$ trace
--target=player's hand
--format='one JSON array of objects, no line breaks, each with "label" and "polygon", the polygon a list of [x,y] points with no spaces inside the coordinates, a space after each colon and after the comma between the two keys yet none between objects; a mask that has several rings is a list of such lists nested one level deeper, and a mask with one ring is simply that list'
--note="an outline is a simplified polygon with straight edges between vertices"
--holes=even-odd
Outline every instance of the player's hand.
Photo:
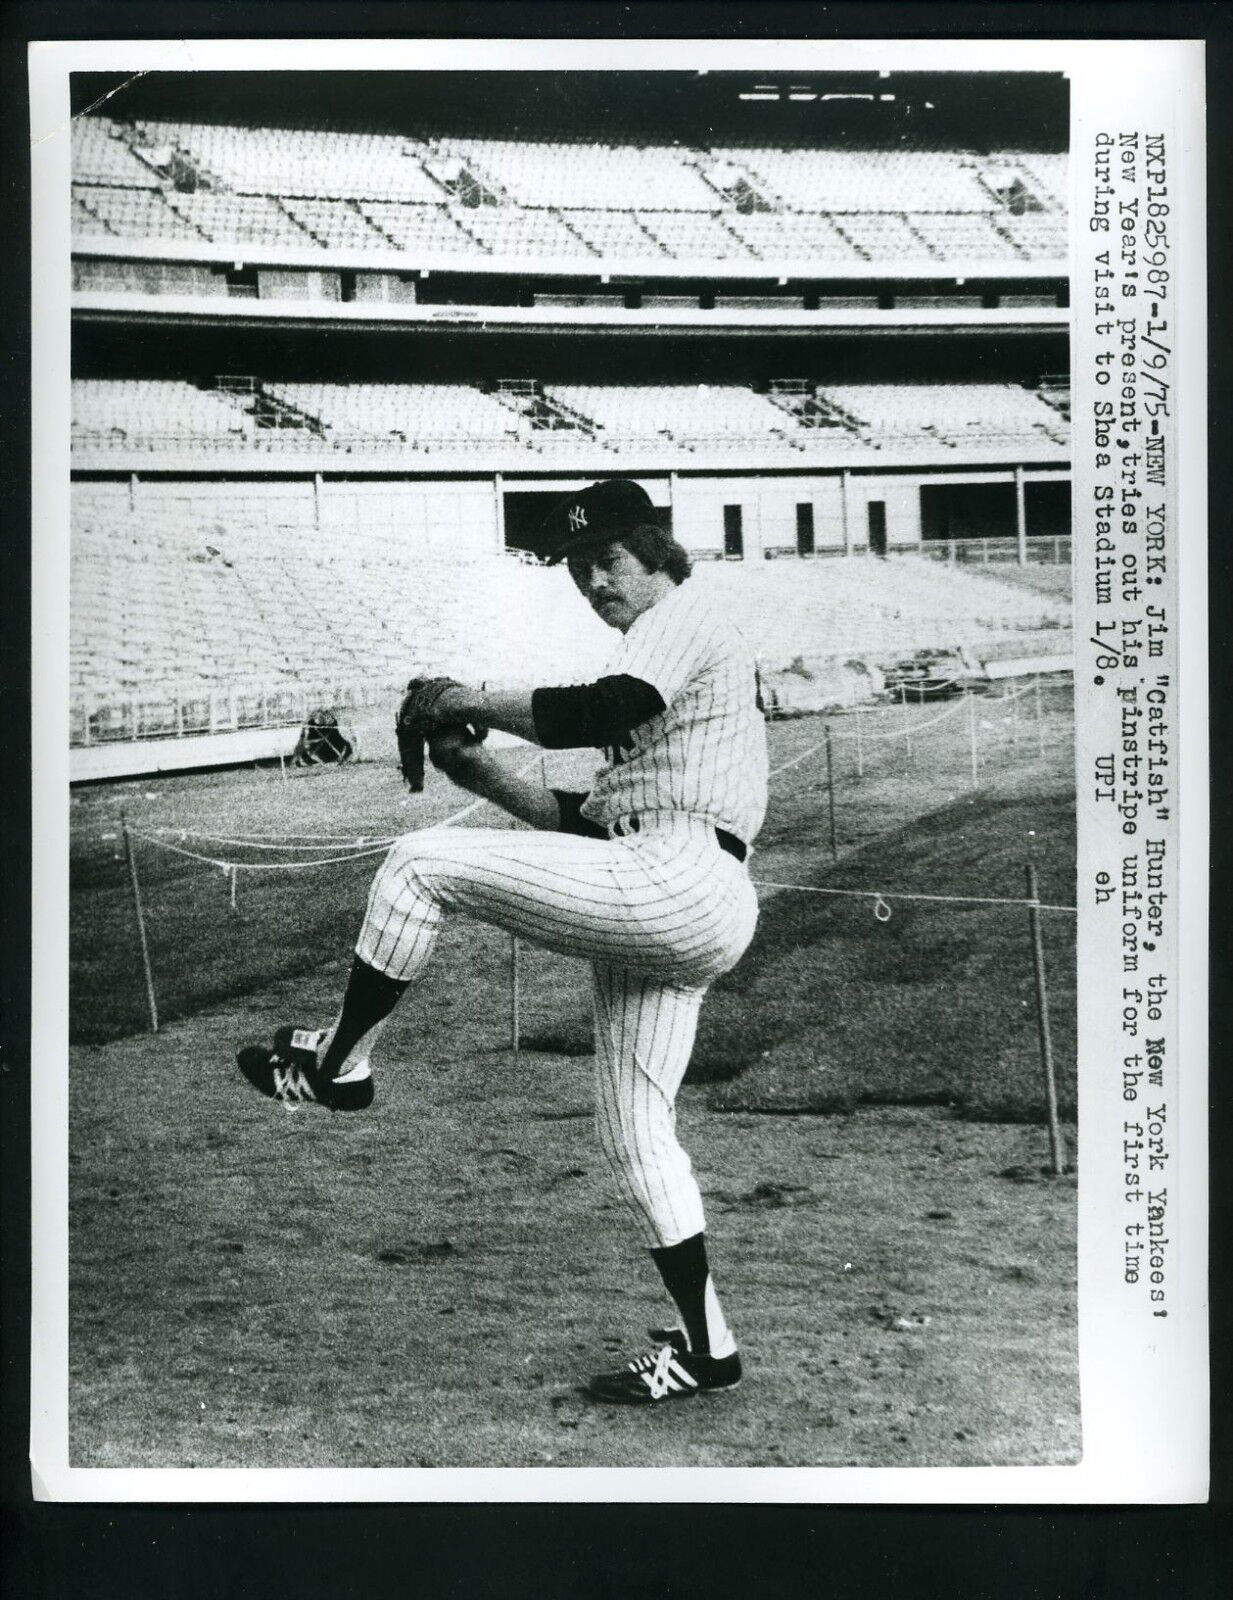
[{"label": "player's hand", "polygon": [[449,724],[434,729],[428,738],[428,752],[433,765],[453,780],[462,782],[476,774],[486,761],[486,753],[481,749],[487,736],[487,729],[461,724]]}]

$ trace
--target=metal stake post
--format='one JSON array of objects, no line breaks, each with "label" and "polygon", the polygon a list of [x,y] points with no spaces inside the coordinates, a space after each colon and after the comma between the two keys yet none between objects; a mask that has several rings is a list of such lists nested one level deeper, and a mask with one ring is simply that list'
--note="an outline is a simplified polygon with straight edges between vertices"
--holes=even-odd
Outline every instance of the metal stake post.
[{"label": "metal stake post", "polygon": [[861,708],[856,706],[856,736],[858,777],[863,777],[864,769]]},{"label": "metal stake post", "polygon": [[978,764],[975,698],[970,688],[967,692],[970,753],[970,761],[971,783],[974,788],[978,782]]},{"label": "metal stake post", "polygon": [[511,1046],[516,1067],[520,1062],[520,942],[517,935],[511,935],[510,962],[511,1006]]},{"label": "metal stake post", "polygon": [[1042,712],[1042,700],[1040,674],[1036,672],[1034,686],[1037,735],[1039,757],[1043,760],[1045,753],[1045,747]]},{"label": "metal stake post", "polygon": [[906,684],[900,684],[900,691],[901,707],[904,714],[904,723],[906,735],[905,741],[907,758],[910,764],[913,757],[913,751],[911,731],[911,719],[907,717]]},{"label": "metal stake post", "polygon": [[1044,1077],[1053,1173],[1056,1177],[1062,1175],[1064,1168],[1052,1050],[1036,870],[1033,863],[1026,864],[1026,872],[1038,1018],[1041,1063]]},{"label": "metal stake post", "polygon": [[825,731],[827,786],[830,844],[832,859],[837,859],[837,845],[834,797],[832,741],[830,727],[827,723]]},{"label": "metal stake post", "polygon": [[145,923],[135,859],[126,814],[121,812],[122,830],[138,929],[152,1033],[158,1033],[158,1014],[149,953]]}]

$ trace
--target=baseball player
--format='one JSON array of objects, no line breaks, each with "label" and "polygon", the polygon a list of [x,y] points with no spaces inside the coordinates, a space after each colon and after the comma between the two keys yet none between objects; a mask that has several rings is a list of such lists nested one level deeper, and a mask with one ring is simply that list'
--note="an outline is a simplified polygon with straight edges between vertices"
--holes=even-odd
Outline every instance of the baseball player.
[{"label": "baseball player", "polygon": [[[396,1002],[426,964],[445,915],[464,912],[552,950],[587,958],[593,968],[598,1140],[680,1316],[680,1327],[651,1331],[658,1348],[590,1381],[590,1393],[603,1401],[646,1405],[732,1387],[741,1379],[741,1359],[709,1273],[700,1190],[675,1130],[674,1102],[693,1048],[699,1010],[709,984],[736,964],[755,931],[758,902],[744,863],[766,806],[767,756],[752,650],[689,582],[689,556],[659,527],[648,495],[632,480],[607,480],[564,499],[550,518],[550,562],[565,560],[577,589],[621,638],[608,672],[592,684],[494,692],[443,680],[413,682],[408,699],[435,765],[468,791],[492,801],[533,830],[420,830],[397,840],[373,883],[340,1013],[330,1029],[282,1028],[272,1044],[241,1049],[237,1061],[249,1082],[268,1097],[344,1110],[360,1110],[373,1102],[372,1051]],[[497,727],[549,748],[598,748],[607,756],[586,795],[547,788],[506,770],[482,745],[486,729]]]}]

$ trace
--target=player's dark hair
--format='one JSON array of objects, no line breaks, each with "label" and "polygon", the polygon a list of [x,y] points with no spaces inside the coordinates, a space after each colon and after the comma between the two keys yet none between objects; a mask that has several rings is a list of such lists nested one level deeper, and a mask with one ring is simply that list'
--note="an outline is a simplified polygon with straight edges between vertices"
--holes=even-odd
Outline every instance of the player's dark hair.
[{"label": "player's dark hair", "polygon": [[620,534],[617,541],[639,560],[648,572],[664,571],[675,584],[679,585],[690,575],[692,564],[688,553],[662,528],[653,524],[642,524]]}]

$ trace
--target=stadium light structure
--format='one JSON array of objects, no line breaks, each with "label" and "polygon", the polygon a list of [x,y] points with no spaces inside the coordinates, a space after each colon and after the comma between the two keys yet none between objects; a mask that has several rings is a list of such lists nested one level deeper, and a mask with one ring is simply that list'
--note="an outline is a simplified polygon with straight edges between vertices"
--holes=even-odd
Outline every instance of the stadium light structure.
[{"label": "stadium light structure", "polygon": [[750,88],[738,91],[738,99],[748,102],[779,102],[784,101],[800,103],[823,102],[895,102],[899,97],[893,93],[876,94],[870,91],[844,90],[824,91],[808,84],[795,84],[784,86],[759,82]]}]

